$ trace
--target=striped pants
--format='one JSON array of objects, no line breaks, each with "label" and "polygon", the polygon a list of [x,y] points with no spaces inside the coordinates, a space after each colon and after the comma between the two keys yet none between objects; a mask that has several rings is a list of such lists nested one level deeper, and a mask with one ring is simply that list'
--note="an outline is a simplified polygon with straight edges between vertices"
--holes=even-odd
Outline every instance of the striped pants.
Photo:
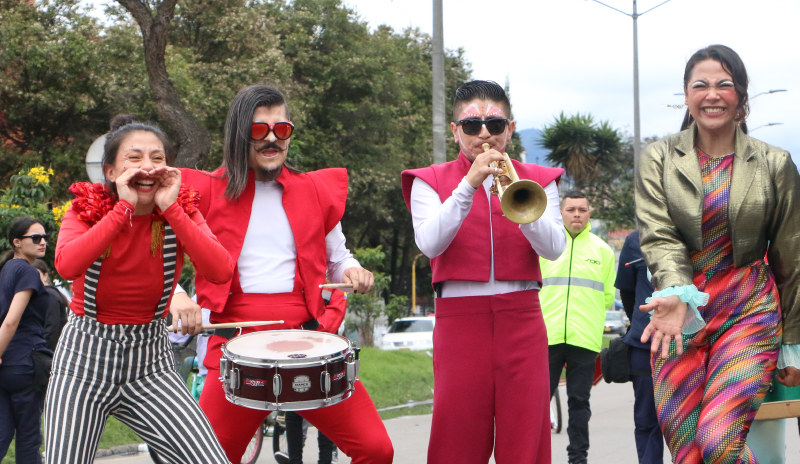
[{"label": "striped pants", "polygon": [[92,318],[70,315],[56,350],[45,406],[46,464],[92,464],[108,416],[112,415],[128,426],[151,447],[171,462],[191,464],[202,463],[229,463],[205,415],[191,396],[183,381],[176,372],[171,347],[168,340],[163,319],[142,325],[105,325]]}]

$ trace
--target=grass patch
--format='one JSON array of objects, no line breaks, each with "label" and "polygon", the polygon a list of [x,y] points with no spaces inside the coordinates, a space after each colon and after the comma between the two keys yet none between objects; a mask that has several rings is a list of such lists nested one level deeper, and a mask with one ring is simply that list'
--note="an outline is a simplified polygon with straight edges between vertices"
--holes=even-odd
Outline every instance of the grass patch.
[{"label": "grass patch", "polygon": [[[433,377],[432,359],[425,351],[383,351],[377,348],[363,348],[360,357],[361,361],[359,377],[369,393],[377,409],[405,404],[410,401],[420,401],[432,399]],[[382,412],[381,417],[385,419],[410,414],[425,414],[430,413],[430,405]]]},{"label": "grass patch", "polygon": [[[103,436],[99,443],[99,449],[107,449],[114,446],[138,443],[143,442],[132,430],[111,416],[107,421]],[[15,443],[13,440],[5,457],[0,464],[15,464]],[[44,452],[44,443],[40,448],[40,452]]]}]

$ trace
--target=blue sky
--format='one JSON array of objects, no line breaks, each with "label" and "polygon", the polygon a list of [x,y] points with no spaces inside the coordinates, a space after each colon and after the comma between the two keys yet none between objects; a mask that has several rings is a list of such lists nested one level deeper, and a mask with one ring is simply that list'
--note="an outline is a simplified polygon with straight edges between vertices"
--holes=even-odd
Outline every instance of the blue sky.
[{"label": "blue sky", "polygon": [[[503,82],[509,78],[517,129],[540,128],[562,111],[569,114],[590,112],[599,120],[608,120],[622,131],[633,132],[632,19],[590,0],[444,0],[444,44],[451,49],[463,47],[474,71],[472,77]],[[642,136],[662,136],[678,131],[684,111],[666,106],[683,103],[683,97],[672,95],[681,91],[684,64],[695,50],[719,42],[732,47],[742,56],[750,75],[750,96],[773,89],[787,89],[787,92],[761,96],[751,102],[750,128],[777,122],[783,125],[759,128],[751,135],[792,152],[796,163],[800,160],[800,118],[794,109],[800,106],[800,36],[797,32],[800,2],[793,0],[673,0],[639,18],[640,100]],[[344,0],[371,28],[384,23],[398,30],[413,26],[429,34],[432,30],[432,0]],[[632,8],[632,0],[606,0],[607,4],[627,12]],[[663,0],[638,0],[640,13],[659,4]],[[86,0],[88,4],[101,5],[109,0]]]}]

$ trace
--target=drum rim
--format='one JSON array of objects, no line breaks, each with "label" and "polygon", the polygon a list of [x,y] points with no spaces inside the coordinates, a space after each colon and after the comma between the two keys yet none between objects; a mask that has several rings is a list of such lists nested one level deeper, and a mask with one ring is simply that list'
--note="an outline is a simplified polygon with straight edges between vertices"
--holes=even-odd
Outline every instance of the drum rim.
[{"label": "drum rim", "polygon": [[[353,347],[350,340],[337,334],[304,330],[290,329],[285,329],[281,330],[269,330],[253,332],[235,337],[222,344],[221,349],[223,356],[234,362],[255,367],[268,367],[263,364],[275,367],[298,365],[313,364],[319,362],[330,363],[331,359],[342,358],[347,358],[348,355],[353,352]],[[228,349],[228,343],[241,338],[268,333],[282,333],[314,333],[337,338],[343,340],[348,346],[342,350],[338,350],[326,355],[293,359],[280,359],[258,358],[238,354]]]},{"label": "drum rim", "polygon": [[349,398],[355,392],[355,385],[350,385],[347,389],[336,395],[332,396],[327,399],[321,399],[301,401],[277,403],[259,400],[253,400],[237,396],[231,392],[225,391],[226,399],[233,404],[251,409],[273,411],[301,411],[319,409],[337,404],[342,402]]}]

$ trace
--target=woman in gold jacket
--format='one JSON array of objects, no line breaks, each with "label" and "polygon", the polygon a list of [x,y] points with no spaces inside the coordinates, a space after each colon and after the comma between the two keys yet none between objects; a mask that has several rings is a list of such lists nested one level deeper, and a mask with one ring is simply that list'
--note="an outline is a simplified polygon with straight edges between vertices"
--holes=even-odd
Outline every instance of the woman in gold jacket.
[{"label": "woman in gold jacket", "polygon": [[658,290],[641,310],[654,312],[641,341],[651,340],[653,376],[658,416],[675,463],[757,463],[745,440],[752,421],[773,378],[777,364],[779,381],[788,386],[800,385],[800,294],[800,176],[788,152],[746,136],[748,76],[739,55],[727,46],[714,45],[695,52],[686,65],[684,77],[688,129],[652,144],[642,153],[636,180],[636,201],[642,251]]}]

